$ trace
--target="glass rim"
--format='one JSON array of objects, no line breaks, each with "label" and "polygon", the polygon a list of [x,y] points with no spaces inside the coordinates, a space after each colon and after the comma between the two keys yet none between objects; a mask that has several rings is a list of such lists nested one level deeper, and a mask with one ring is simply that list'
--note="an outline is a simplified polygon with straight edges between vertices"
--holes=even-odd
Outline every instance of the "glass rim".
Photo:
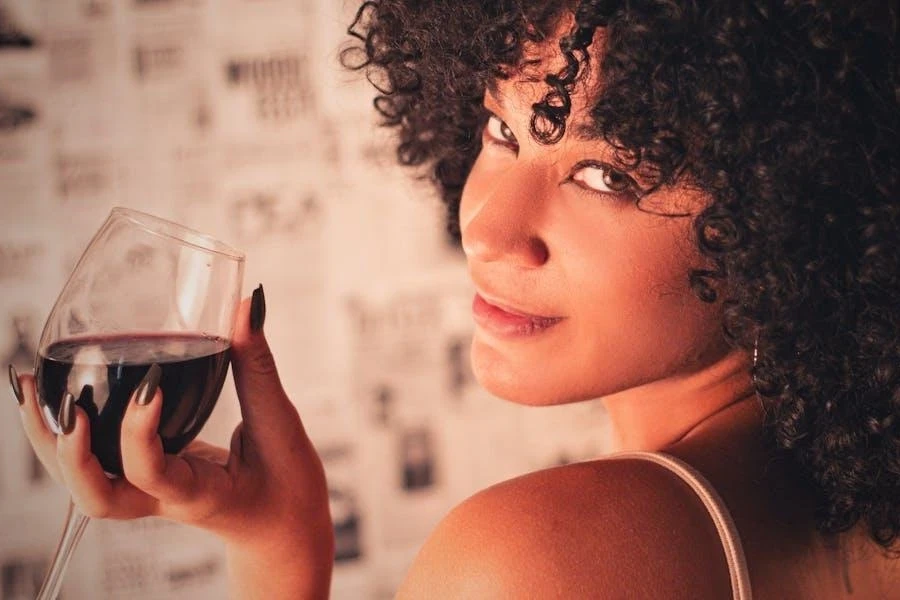
[{"label": "glass rim", "polygon": [[110,216],[122,216],[148,232],[175,240],[185,245],[210,253],[223,256],[239,262],[244,262],[245,254],[229,245],[209,235],[170,220],[137,210],[118,206],[111,209]]}]

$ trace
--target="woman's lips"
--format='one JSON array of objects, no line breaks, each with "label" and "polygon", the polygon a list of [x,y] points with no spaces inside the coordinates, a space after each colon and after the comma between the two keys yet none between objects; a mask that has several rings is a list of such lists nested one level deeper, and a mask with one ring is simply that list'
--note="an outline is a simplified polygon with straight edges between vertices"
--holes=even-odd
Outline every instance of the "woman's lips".
[{"label": "woman's lips", "polygon": [[473,313],[475,321],[479,326],[493,333],[508,337],[519,336],[530,336],[547,330],[564,319],[560,317],[548,317],[511,312],[493,304],[484,299],[480,294],[476,294],[473,303]]}]

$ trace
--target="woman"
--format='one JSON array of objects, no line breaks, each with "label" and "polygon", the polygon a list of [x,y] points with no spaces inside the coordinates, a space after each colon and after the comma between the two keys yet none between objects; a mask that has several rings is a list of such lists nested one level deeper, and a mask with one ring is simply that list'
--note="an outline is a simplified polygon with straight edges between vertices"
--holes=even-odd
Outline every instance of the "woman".
[{"label": "woman", "polygon": [[[900,598],[900,572],[892,558],[900,529],[900,346],[898,334],[900,64],[897,49],[898,9],[895,3],[838,0],[698,3],[657,0],[561,2],[373,0],[364,4],[351,31],[364,44],[345,53],[344,62],[365,70],[382,93],[375,105],[398,134],[401,163],[431,166],[476,287],[472,365],[481,384],[496,395],[524,404],[549,405],[603,397],[622,452],[609,458],[532,473],[482,491],[451,511],[426,542],[399,593],[400,597],[719,598],[774,598]],[[72,403],[63,406],[64,434],[55,439],[39,418],[31,376],[12,377],[30,439],[47,468],[70,489],[77,504],[90,516],[120,518],[158,515],[214,531],[228,544],[234,595],[249,598],[326,597],[334,549],[322,466],[280,384],[262,332],[265,310],[261,287],[243,307],[234,341],[234,373],[243,415],[229,451],[198,445],[177,457],[163,455],[155,431],[161,399],[151,372],[128,409],[121,436],[125,479],[108,481],[90,452],[87,419]]]}]

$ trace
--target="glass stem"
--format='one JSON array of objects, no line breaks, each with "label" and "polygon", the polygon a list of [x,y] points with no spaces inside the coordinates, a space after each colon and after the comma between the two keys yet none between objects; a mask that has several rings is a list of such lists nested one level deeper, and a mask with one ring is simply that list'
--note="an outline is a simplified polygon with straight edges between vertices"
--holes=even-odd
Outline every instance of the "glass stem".
[{"label": "glass stem", "polygon": [[39,592],[36,600],[56,600],[60,589],[67,566],[90,518],[82,514],[70,499],[65,527],[49,569]]}]

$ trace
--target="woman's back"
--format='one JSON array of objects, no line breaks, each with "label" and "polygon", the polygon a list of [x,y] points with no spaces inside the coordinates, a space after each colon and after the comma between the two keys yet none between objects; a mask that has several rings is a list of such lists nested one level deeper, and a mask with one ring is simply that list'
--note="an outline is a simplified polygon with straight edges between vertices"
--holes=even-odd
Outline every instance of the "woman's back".
[{"label": "woman's back", "polygon": [[[441,523],[415,562],[400,597],[503,597],[721,599],[734,597],[725,548],[707,506],[683,478],[659,462],[627,454],[535,472],[485,490],[461,505]],[[722,413],[719,418],[665,450],[666,454],[693,467],[709,482],[723,501],[736,527],[748,569],[753,598],[841,599],[845,598],[900,599],[900,570],[862,534],[842,536],[840,544],[826,541],[816,530],[811,516],[811,497],[782,461],[776,461],[760,435],[758,405],[751,398]]]}]

